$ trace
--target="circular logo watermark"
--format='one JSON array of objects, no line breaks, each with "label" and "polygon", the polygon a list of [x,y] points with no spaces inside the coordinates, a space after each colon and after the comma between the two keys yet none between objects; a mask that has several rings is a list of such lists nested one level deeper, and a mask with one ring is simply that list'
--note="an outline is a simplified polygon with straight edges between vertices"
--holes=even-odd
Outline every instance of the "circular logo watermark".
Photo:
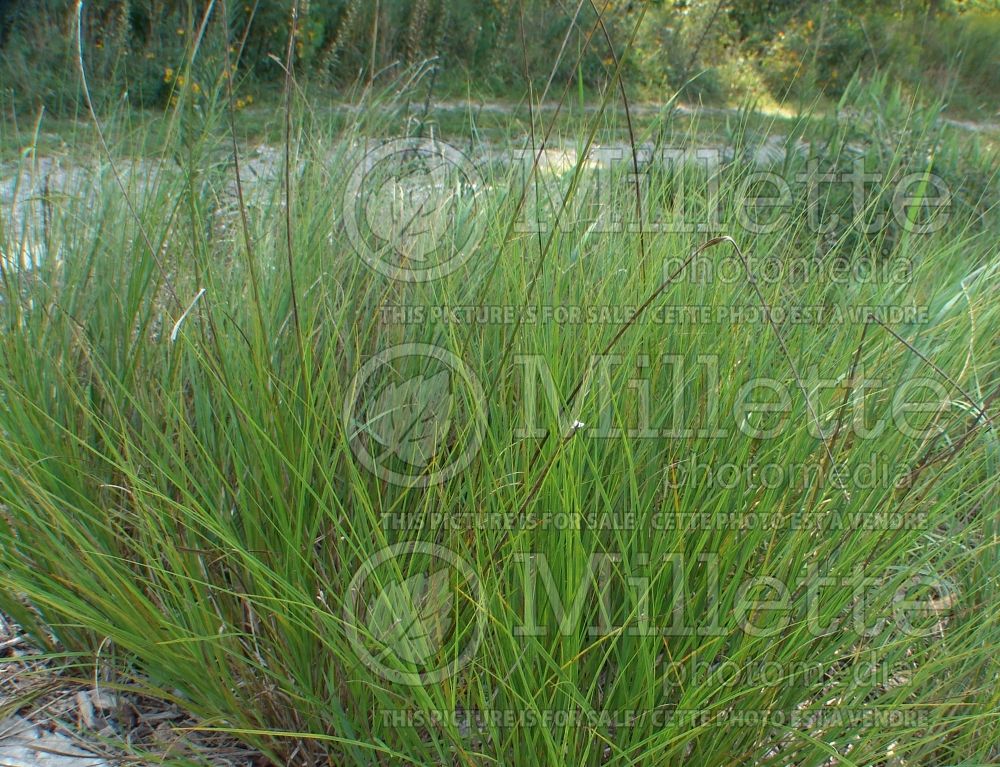
[{"label": "circular logo watermark", "polygon": [[397,543],[380,550],[364,562],[350,582],[344,605],[345,626],[350,643],[363,664],[389,682],[414,685],[435,683],[452,676],[468,664],[477,650],[482,637],[484,623],[483,612],[479,609],[480,587],[478,575],[468,562],[451,550],[428,542],[410,541]]},{"label": "circular logo watermark", "polygon": [[486,424],[485,395],[477,377],[456,354],[436,346],[422,343],[406,343],[383,350],[367,361],[354,377],[344,402],[343,416],[353,453],[361,464],[387,482],[408,487],[426,487],[444,482],[469,466],[478,452]]},{"label": "circular logo watermark", "polygon": [[371,268],[389,278],[407,282],[423,282],[439,278],[457,269],[469,258],[481,238],[485,223],[478,196],[484,185],[475,165],[456,148],[439,140],[416,138],[402,138],[389,141],[366,153],[349,178],[343,198],[344,223],[353,247]]}]

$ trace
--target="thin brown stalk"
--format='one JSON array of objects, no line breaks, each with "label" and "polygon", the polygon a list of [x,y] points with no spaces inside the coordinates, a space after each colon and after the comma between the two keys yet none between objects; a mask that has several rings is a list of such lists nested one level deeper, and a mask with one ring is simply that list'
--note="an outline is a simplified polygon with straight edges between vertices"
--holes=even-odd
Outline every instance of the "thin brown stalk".
[{"label": "thin brown stalk", "polygon": [[[225,79],[228,104],[227,112],[233,153],[237,199],[241,221],[241,226],[258,326],[265,348],[269,346],[266,324],[263,315],[256,261],[251,238],[241,173],[240,155],[236,132],[234,98],[232,81],[233,67],[230,55],[228,11],[225,0],[221,0],[224,33],[225,67],[224,79]],[[249,25],[239,46],[242,51],[249,29]]]},{"label": "thin brown stalk", "polygon": [[976,399],[967,392],[947,373],[884,322],[872,314],[867,317],[878,324],[889,333],[898,341],[915,354],[950,384],[953,388],[964,396],[970,405],[976,409],[980,418],[984,419],[988,424],[992,424],[992,418],[988,416],[984,408],[977,403]]},{"label": "thin brown stalk", "polygon": [[292,7],[287,51],[286,55],[284,92],[285,106],[284,156],[285,213],[286,248],[292,317],[301,359],[304,365],[305,360],[301,327],[294,273],[294,250],[292,216],[291,155],[291,138],[292,128],[291,105],[293,76],[292,76],[298,20],[299,1],[295,0]]},{"label": "thin brown stalk", "polygon": [[[735,242],[731,237],[724,235],[710,239],[692,251],[684,262],[677,267],[647,298],[631,315],[597,356],[604,357],[610,352],[630,327],[637,322],[649,307],[676,279],[698,255],[711,248],[724,242],[728,242],[738,248]],[[590,366],[581,376],[567,397],[566,408],[572,407],[576,398],[591,374]],[[537,461],[545,444],[551,435],[550,428],[541,438],[529,466],[529,470]],[[562,419],[562,411],[558,416]]]},{"label": "thin brown stalk", "polygon": [[113,175],[125,201],[130,214],[135,221],[143,242],[160,273],[168,293],[179,309],[183,306],[177,295],[167,272],[144,227],[113,158],[100,121],[93,104],[83,59],[82,22],[83,0],[76,0],[76,32],[77,54],[76,59],[81,78],[82,91],[88,112],[95,126],[102,149],[108,160]]},{"label": "thin brown stalk", "polygon": [[[622,99],[630,145],[634,178],[634,188],[636,199],[636,210],[640,258],[640,274],[643,284],[646,278],[646,263],[645,232],[643,228],[642,197],[638,163],[637,147],[629,100],[621,73],[621,63],[602,15],[598,10],[594,0],[590,0],[591,6],[597,15],[599,24],[612,58],[615,69],[615,76]],[[641,23],[647,7],[644,4],[638,23]]]},{"label": "thin brown stalk", "polygon": [[[823,438],[821,425],[806,388],[798,371],[791,354],[778,327],[773,318],[771,309],[762,292],[746,258],[736,243],[731,240],[743,266],[750,284],[764,310],[767,321],[792,372],[798,387],[804,396],[806,407],[817,429],[827,457],[832,465],[834,458],[828,441]],[[847,492],[845,488],[841,488],[846,496]]]},{"label": "thin brown stalk", "polygon": [[[536,285],[544,267],[562,217],[575,192],[582,173],[583,160],[595,140],[597,129],[596,120],[584,143],[583,152],[572,175],[569,188],[553,220],[551,232],[537,261],[527,288],[525,303],[529,303],[532,299]],[[554,114],[532,164],[528,182],[535,176],[542,153],[569,91],[570,83],[566,82]],[[515,321],[505,344],[498,367],[504,369],[522,323],[522,317],[520,314]],[[498,252],[501,252],[513,231],[519,212],[523,206],[527,191],[527,184],[521,194],[515,214],[511,216]],[[599,26],[596,21],[587,34],[581,56],[590,46]],[[625,50],[632,48],[642,20],[641,16],[633,29]],[[606,108],[608,99],[606,94],[601,104],[600,114]],[[485,282],[489,285],[495,273],[495,267]],[[620,75],[621,61],[615,75]],[[498,378],[493,383],[494,388],[500,383]],[[470,333],[465,342],[472,338]]]}]

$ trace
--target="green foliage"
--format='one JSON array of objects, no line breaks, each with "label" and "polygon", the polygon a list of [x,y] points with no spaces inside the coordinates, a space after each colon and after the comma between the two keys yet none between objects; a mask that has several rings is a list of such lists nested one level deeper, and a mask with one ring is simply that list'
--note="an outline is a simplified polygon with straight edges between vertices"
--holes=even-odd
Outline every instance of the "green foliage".
[{"label": "green foliage", "polygon": [[[173,90],[166,73],[184,71],[192,60],[206,71],[218,71],[222,55],[222,26],[216,13],[203,36],[198,35],[203,20],[193,2],[142,0],[98,0],[84,4],[80,27],[80,42],[87,77],[95,84],[90,91],[96,107],[102,110],[123,104],[141,107],[165,106]],[[83,106],[75,4],[48,0],[16,8],[0,65],[3,96],[8,106],[35,113],[41,107],[51,114],[78,114]],[[203,75],[199,79],[199,88],[212,88]]]},{"label": "green foliage", "polygon": [[[996,221],[961,207],[939,233],[898,238],[883,257],[912,264],[906,282],[816,280],[790,269],[776,282],[677,280],[655,294],[668,271],[711,233],[598,228],[596,218],[632,211],[631,189],[609,207],[571,206],[572,218],[540,235],[518,231],[518,180],[501,163],[483,164],[477,211],[483,238],[466,262],[440,279],[400,283],[369,267],[372,259],[398,259],[392,244],[360,253],[349,232],[359,135],[374,140],[400,130],[398,82],[369,92],[344,132],[333,132],[295,98],[287,190],[280,156],[242,157],[245,207],[235,197],[231,144],[220,109],[187,110],[188,79],[153,160],[133,165],[137,136],[126,136],[76,184],[38,194],[22,220],[0,217],[0,322],[0,605],[40,643],[111,664],[124,688],[163,698],[265,750],[276,764],[770,765],[881,764],[890,755],[911,764],[992,763],[1000,737],[995,659],[1000,636],[996,433],[974,409],[994,399],[999,383]],[[402,344],[430,345],[458,357],[483,387],[480,449],[465,469],[430,486],[392,482],[363,465],[358,447],[388,446],[391,461],[432,468],[453,445],[424,423],[456,379],[393,367],[389,385],[365,387],[356,374],[382,352]],[[921,168],[937,114],[917,114],[897,90],[852,84],[843,107],[860,110],[857,129],[826,125],[805,136],[830,169],[846,166],[860,134],[881,170]],[[687,173],[683,203],[695,208],[722,194],[718,232],[732,234],[747,256],[791,263],[826,246],[808,227],[809,205],[792,206],[785,226],[750,236],[729,203],[755,166],[733,160],[715,174]],[[858,323],[663,323],[654,318],[661,307],[759,308],[762,297],[771,307],[927,305],[927,321],[895,325],[909,347],[878,326]],[[540,309],[546,306],[625,311],[597,322],[399,321],[392,310],[433,311],[442,307]],[[747,413],[782,430],[770,439],[740,429],[719,440],[708,425],[738,411],[741,382],[753,376],[790,384],[788,410]],[[889,414],[903,382],[940,373],[946,396],[920,418],[920,433],[858,431]],[[806,467],[781,483],[676,481],[673,473],[694,457],[714,465]],[[545,361],[559,399],[536,414],[553,439],[526,434],[524,355]],[[429,566],[425,547],[379,571],[365,569],[391,547],[413,543],[449,549],[477,574],[478,588]],[[875,461],[906,481],[840,489],[830,480],[825,445],[848,474]],[[556,207],[595,178],[582,164],[539,176]],[[417,679],[417,668],[459,658],[477,626],[480,633],[468,663],[444,680]],[[616,362],[574,401],[570,393],[602,349]],[[870,257],[868,243],[840,230],[838,256],[850,264]],[[598,114],[575,136],[581,148],[620,125]],[[677,178],[652,176],[645,205],[675,198]],[[850,711],[920,712],[888,726],[852,720]],[[904,632],[896,619],[901,592],[913,599],[921,632]],[[920,523],[890,530],[848,522],[890,512]],[[802,393],[792,371],[816,371],[835,385]],[[717,377],[693,375],[678,391],[674,365],[701,372],[706,355],[718,365]],[[732,724],[739,713],[781,712],[795,721]],[[775,582],[791,583],[784,612],[763,607]],[[724,241],[701,254],[717,267],[740,258]],[[639,412],[673,435],[634,433]],[[737,148],[754,145],[744,123],[731,126]],[[749,513],[761,523],[716,525],[724,516]],[[813,433],[816,419],[826,434],[843,422],[841,438],[831,443]],[[112,173],[113,158],[136,211],[134,216]],[[858,389],[855,364],[879,384]],[[345,404],[358,401],[366,417],[345,417]],[[363,607],[356,623],[344,608],[356,599]],[[650,314],[628,314],[653,294]]]},{"label": "green foliage", "polygon": [[[664,102],[680,90],[682,100],[737,104],[749,97],[808,102],[817,97],[838,100],[856,72],[881,69],[904,81],[911,93],[922,87],[952,93],[952,107],[986,116],[995,109],[1000,12],[986,3],[939,2],[913,6],[864,0],[828,0],[816,3],[768,0],[738,3],[716,0],[645,3],[617,0],[607,3],[604,20],[615,47],[622,48],[642,19],[635,45],[621,70],[634,92]],[[378,76],[396,77],[403,68],[426,61],[463,89],[467,79],[480,91],[519,92],[528,77],[539,90],[553,71],[556,83],[578,78],[587,89],[599,89],[611,81],[614,59],[591,4],[565,4],[547,0],[298,0],[236,0],[227,5],[228,24],[240,75],[250,77],[263,88],[281,81],[295,7],[297,22],[293,60],[297,77],[344,89]],[[104,106],[126,98],[135,106],[163,106],[171,95],[163,80],[167,67],[180,72],[195,48],[218,49],[224,37],[221,3],[205,4],[189,0],[94,0],[84,5],[84,62],[96,83],[95,97]],[[0,72],[6,106],[34,112],[43,104],[50,113],[74,113],[79,95],[73,6],[54,0],[43,0],[9,9]],[[202,36],[203,13],[213,8]]]},{"label": "green foliage", "polygon": [[[796,206],[817,208],[822,219],[837,222],[819,239],[810,231],[801,231],[803,248],[819,247],[824,256],[835,257],[863,251],[882,257],[892,253],[904,236],[905,223],[893,215],[893,193],[904,179],[931,173],[948,192],[948,208],[974,228],[984,227],[1000,202],[995,164],[975,136],[960,136],[944,119],[944,100],[923,104],[906,95],[903,86],[882,73],[867,80],[855,74],[833,110],[822,118],[811,114],[797,120],[781,143],[781,176],[801,181],[790,185]],[[882,182],[865,188],[866,206],[860,223],[854,210],[856,190],[849,181],[824,186],[820,195],[810,198],[809,183],[819,177],[850,179],[854,173],[870,173],[878,171]],[[766,137],[748,129],[753,105],[729,121],[728,140],[742,152],[743,161],[752,166],[754,150]],[[878,220],[887,222],[866,233],[862,224]]]},{"label": "green foliage", "polygon": [[1000,58],[1000,10],[991,13],[969,12],[959,15],[947,15],[932,19],[905,19],[887,28],[885,39],[878,51],[878,62],[914,90],[920,88],[935,94],[943,94],[950,105],[968,113],[982,115],[989,119],[995,118],[998,111],[996,94],[1000,91],[1000,67],[995,65]]}]

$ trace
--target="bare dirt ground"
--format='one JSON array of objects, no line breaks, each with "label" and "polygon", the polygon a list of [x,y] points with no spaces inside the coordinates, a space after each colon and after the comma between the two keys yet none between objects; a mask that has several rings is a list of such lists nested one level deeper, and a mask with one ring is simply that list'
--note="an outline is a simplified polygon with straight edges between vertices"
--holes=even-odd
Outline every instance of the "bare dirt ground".
[{"label": "bare dirt ground", "polygon": [[0,766],[5,767],[113,767],[135,765],[201,764],[222,767],[263,767],[270,762],[227,737],[196,731],[197,723],[176,707],[128,692],[130,685],[122,680],[102,679],[100,670],[90,678],[82,678],[80,667],[65,659],[42,655],[19,631],[18,627],[0,614]]}]

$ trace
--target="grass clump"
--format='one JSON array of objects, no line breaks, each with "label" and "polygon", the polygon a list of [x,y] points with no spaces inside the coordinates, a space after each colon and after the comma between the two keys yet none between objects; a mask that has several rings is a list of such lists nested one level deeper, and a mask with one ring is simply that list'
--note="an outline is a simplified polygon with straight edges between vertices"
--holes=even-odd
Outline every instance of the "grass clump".
[{"label": "grass clump", "polygon": [[[646,168],[638,226],[630,162],[606,172],[583,159],[606,125],[590,117],[569,160],[519,174],[508,162],[431,150],[424,139],[400,146],[391,110],[359,107],[356,125],[337,134],[294,98],[286,146],[241,154],[238,177],[224,119],[167,128],[160,158],[127,164],[141,136],[112,137],[112,155],[81,170],[87,182],[48,189],[16,216],[4,210],[0,366],[0,605],[41,644],[82,654],[113,645],[121,687],[175,702],[213,728],[237,734],[281,764],[909,764],[988,763],[997,758],[997,475],[998,269],[993,212],[953,206],[943,226],[918,229],[935,211],[927,166],[895,212],[897,232],[882,252],[854,232],[886,209],[864,204],[841,230],[815,231],[817,204],[787,205],[779,225],[750,229],[739,189],[761,170],[737,153],[717,167]],[[894,153],[866,200],[882,200],[909,158]],[[840,162],[847,143],[826,143],[827,158]]]}]

